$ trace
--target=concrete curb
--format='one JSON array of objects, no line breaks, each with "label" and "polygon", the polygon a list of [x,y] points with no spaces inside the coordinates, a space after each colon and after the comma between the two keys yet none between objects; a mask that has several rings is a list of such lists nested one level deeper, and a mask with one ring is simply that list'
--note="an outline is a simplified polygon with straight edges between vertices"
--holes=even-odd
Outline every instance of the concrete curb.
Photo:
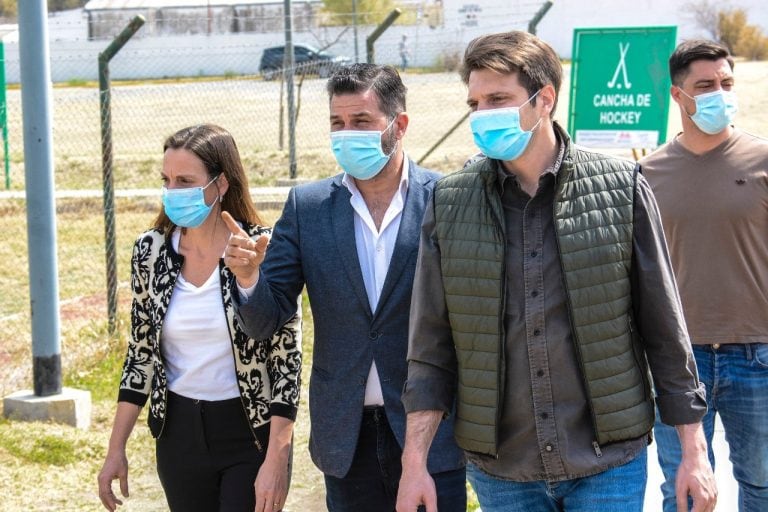
[{"label": "concrete curb", "polygon": [[[250,189],[251,196],[257,209],[275,209],[282,210],[285,201],[291,186],[278,186],[276,187],[254,187]],[[103,191],[96,189],[86,189],[84,190],[59,190],[55,192],[55,199],[103,199]],[[115,190],[115,198],[132,198],[139,199],[146,198],[151,199],[160,197],[160,188],[150,189]],[[26,200],[26,191],[0,191],[0,201],[9,200]]]}]

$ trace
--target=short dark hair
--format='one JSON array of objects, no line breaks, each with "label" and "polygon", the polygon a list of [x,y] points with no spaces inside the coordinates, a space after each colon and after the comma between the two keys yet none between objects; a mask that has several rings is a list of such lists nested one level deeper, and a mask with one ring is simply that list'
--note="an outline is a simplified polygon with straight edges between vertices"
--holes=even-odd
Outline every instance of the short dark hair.
[{"label": "short dark hair", "polygon": [[[471,41],[465,50],[460,75],[463,82],[468,85],[470,73],[475,70],[489,69],[503,74],[517,73],[519,82],[528,92],[529,97],[546,85],[551,84],[555,90],[555,102],[550,116],[554,116],[557,99],[562,81],[562,66],[558,56],[551,46],[532,34],[522,31],[505,32],[480,36]],[[531,103],[535,105],[535,97]]]},{"label": "short dark hair", "polygon": [[352,94],[359,94],[372,89],[376,95],[380,109],[389,119],[393,119],[398,114],[406,110],[406,88],[401,79],[399,74],[395,68],[388,65],[377,65],[365,63],[358,63],[338,69],[329,79],[327,85],[327,90],[330,101],[335,95]]},{"label": "short dark hair", "polygon": [[697,60],[705,60],[716,61],[724,58],[730,66],[732,71],[734,68],[734,61],[728,49],[723,45],[713,41],[700,39],[686,40],[678,45],[669,59],[669,71],[672,84],[680,86],[687,76],[689,71],[690,64]]}]

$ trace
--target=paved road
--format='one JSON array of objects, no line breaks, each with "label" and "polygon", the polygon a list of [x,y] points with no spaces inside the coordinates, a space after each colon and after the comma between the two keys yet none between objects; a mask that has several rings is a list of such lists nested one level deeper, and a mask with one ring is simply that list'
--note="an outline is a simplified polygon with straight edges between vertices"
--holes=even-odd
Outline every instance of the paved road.
[{"label": "paved road", "polygon": [[[290,186],[278,186],[276,187],[254,187],[250,189],[251,195],[257,210],[282,210],[286,198],[290,189]],[[119,189],[115,191],[115,198],[148,198],[157,197],[159,202],[160,192],[160,187],[149,189]],[[102,190],[59,190],[55,192],[56,199],[102,198]],[[0,201],[5,200],[25,199],[25,191],[6,191],[4,190],[0,192]]]}]

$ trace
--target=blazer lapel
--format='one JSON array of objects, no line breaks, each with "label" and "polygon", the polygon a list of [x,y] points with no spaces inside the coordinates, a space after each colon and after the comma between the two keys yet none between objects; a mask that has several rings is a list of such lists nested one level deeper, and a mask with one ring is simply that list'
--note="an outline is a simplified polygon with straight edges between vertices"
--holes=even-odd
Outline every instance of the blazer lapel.
[{"label": "blazer lapel", "polygon": [[337,249],[343,266],[353,290],[369,315],[372,315],[363,279],[355,242],[354,211],[350,203],[351,195],[346,187],[341,184],[340,179],[335,183],[336,189],[332,192],[331,219]]},{"label": "blazer lapel", "polygon": [[417,171],[413,162],[409,162],[411,173],[409,177],[409,184],[398,233],[393,253],[379,300],[377,305],[376,314],[380,311],[395,287],[413,252],[418,250],[422,222],[426,198],[421,173]]}]

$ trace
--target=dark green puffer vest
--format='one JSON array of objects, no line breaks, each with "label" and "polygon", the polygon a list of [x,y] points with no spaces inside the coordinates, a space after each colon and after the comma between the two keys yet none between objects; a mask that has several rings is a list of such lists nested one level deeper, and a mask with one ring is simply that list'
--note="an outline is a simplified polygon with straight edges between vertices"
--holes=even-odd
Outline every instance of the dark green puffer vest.
[{"label": "dark green puffer vest", "polygon": [[[593,421],[596,441],[600,444],[637,438],[648,433],[653,425],[654,417],[647,362],[631,325],[630,269],[632,252],[633,209],[635,175],[634,164],[577,148],[567,143],[564,160],[559,172],[554,209],[554,216],[574,338]],[[436,232],[440,248],[445,295],[458,362],[458,390],[455,432],[458,443],[465,450],[496,456],[498,444],[498,425],[505,376],[503,310],[506,278],[521,281],[521,277],[507,272],[504,255],[505,239],[503,215],[495,171],[488,160],[483,160],[462,171],[439,180],[435,188]]]}]

